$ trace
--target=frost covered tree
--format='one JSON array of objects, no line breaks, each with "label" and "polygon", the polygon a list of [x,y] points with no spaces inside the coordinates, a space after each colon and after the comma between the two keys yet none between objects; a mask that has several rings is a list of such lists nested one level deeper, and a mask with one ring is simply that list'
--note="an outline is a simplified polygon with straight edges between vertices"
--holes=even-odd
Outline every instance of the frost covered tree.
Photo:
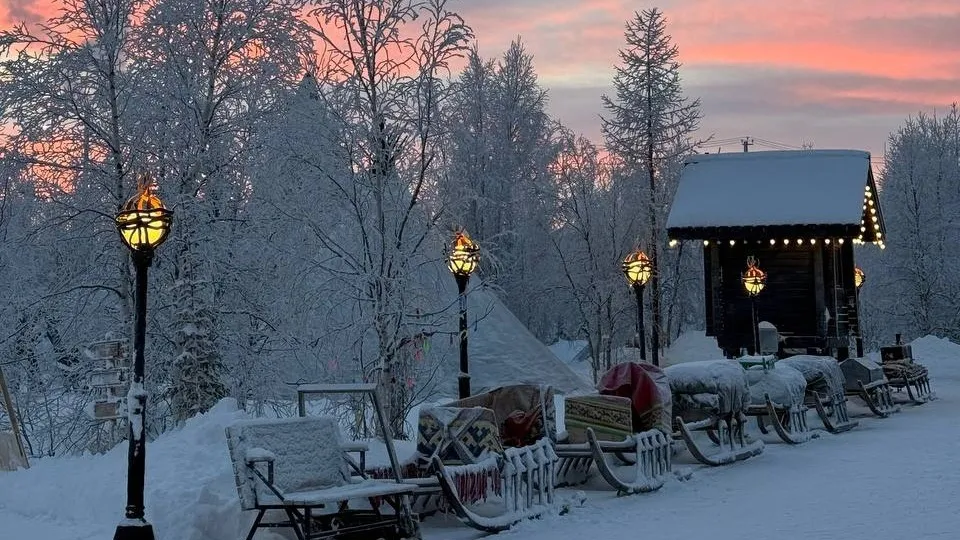
[{"label": "frost covered tree", "polygon": [[[242,212],[251,185],[247,169],[255,148],[255,134],[279,109],[281,92],[295,81],[302,59],[311,45],[305,24],[297,17],[305,2],[297,0],[234,0],[187,2],[147,1],[132,56],[136,76],[144,90],[141,96],[142,113],[138,118],[149,160],[166,199],[175,211],[171,238],[161,255],[173,259],[164,278],[175,284],[172,301],[185,308],[174,312],[166,327],[177,336],[157,376],[162,381],[173,374],[168,389],[178,417],[189,412],[198,412],[213,404],[208,396],[223,394],[213,380],[224,376],[224,357],[237,358],[250,330],[246,294],[249,284],[238,279],[253,253],[236,251],[236,239],[246,232]],[[211,391],[196,392],[198,381]]]},{"label": "frost covered tree", "polygon": [[652,321],[651,349],[655,360],[659,352],[663,324],[661,274],[666,240],[664,227],[665,215],[670,203],[665,185],[670,162],[692,151],[698,143],[689,138],[698,127],[701,116],[699,100],[689,100],[682,93],[677,47],[666,30],[666,21],[661,11],[653,8],[637,13],[625,26],[626,47],[619,52],[621,64],[616,67],[613,83],[615,95],[601,97],[607,114],[602,117],[602,130],[608,151],[621,162],[624,174],[635,182],[639,193],[646,199],[645,207],[647,226],[639,230],[636,238],[646,245],[655,270],[650,281]]},{"label": "frost covered tree", "polygon": [[622,273],[616,263],[631,241],[636,219],[631,206],[620,196],[616,185],[610,181],[610,163],[603,160],[597,147],[581,136],[566,133],[561,140],[561,151],[552,168],[558,190],[558,213],[552,243],[559,257],[565,286],[557,288],[568,292],[575,310],[569,320],[578,322],[575,327],[567,330],[573,335],[586,338],[590,350],[594,383],[608,367],[602,360],[609,357],[612,340],[624,335],[624,321],[629,319],[630,310],[624,310],[625,301],[630,299]]},{"label": "frost covered tree", "polygon": [[919,115],[909,118],[890,138],[880,185],[880,201],[888,231],[885,241],[887,249],[881,252],[870,246],[861,247],[857,257],[862,257],[869,279],[861,294],[869,340],[875,346],[891,342],[895,333],[902,333],[909,338],[930,334],[958,339],[960,334],[960,266],[954,248],[960,240],[960,111],[955,104],[943,115]]},{"label": "frost covered tree", "polygon": [[386,392],[385,402],[394,435],[405,436],[404,420],[413,396],[404,368],[411,342],[436,331],[441,322],[435,291],[426,291],[420,282],[438,262],[439,249],[435,242],[440,214],[423,203],[430,185],[436,179],[442,133],[438,122],[440,107],[449,99],[448,69],[452,60],[462,55],[472,34],[459,16],[448,9],[446,0],[323,0],[316,2],[310,14],[317,19],[313,30],[325,49],[323,64],[331,87],[328,99],[336,122],[343,127],[336,133],[336,146],[345,168],[317,170],[339,208],[339,227],[310,228],[320,246],[319,265],[337,285],[330,290],[340,307],[329,317],[344,317],[348,324],[339,329],[339,339],[353,339],[358,369],[366,379],[379,380]]},{"label": "frost covered tree", "polygon": [[465,226],[484,251],[482,266],[486,282],[500,289],[507,305],[534,333],[544,338],[555,321],[548,306],[549,280],[543,280],[544,274],[555,274],[555,264],[549,238],[554,209],[550,206],[555,198],[549,167],[557,153],[557,124],[546,114],[547,92],[538,82],[532,57],[517,38],[497,61],[483,61],[475,49],[469,54],[467,65],[457,81],[446,114],[450,135],[446,152],[448,171],[438,186],[443,201],[450,205],[446,218],[450,226]]}]

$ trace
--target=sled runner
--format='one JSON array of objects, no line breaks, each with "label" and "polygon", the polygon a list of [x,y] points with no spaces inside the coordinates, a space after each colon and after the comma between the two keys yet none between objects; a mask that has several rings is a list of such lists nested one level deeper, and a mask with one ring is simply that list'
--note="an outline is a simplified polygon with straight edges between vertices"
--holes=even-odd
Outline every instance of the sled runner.
[{"label": "sled runner", "polygon": [[806,379],[798,370],[786,365],[771,363],[770,365],[752,366],[745,371],[750,388],[750,404],[747,408],[745,414],[756,418],[759,430],[766,435],[769,431],[768,426],[771,426],[779,438],[789,444],[800,444],[808,441],[815,436],[808,426],[806,418],[807,408],[804,403],[806,387]]}]

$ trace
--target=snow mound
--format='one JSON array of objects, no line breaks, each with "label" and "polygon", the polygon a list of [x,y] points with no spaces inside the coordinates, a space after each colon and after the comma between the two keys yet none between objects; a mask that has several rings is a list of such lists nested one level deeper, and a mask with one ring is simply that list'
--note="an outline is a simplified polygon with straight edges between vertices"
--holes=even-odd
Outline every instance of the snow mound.
[{"label": "snow mound", "polygon": [[929,369],[933,378],[944,376],[954,378],[960,378],[960,346],[946,338],[940,338],[932,335],[928,335],[917,339],[911,343],[914,359],[921,363]]},{"label": "snow mound", "polygon": [[[242,516],[225,440],[225,427],[248,416],[238,409],[236,401],[228,398],[221,401],[208,412],[188,420],[182,428],[166,433],[147,445],[146,463],[147,467],[145,501],[147,519],[153,524],[158,538],[185,540],[233,540],[244,536],[251,520],[250,516]],[[31,469],[3,474],[3,488],[0,492],[0,506],[25,518],[62,526],[64,536],[45,534],[44,540],[91,540],[111,537],[118,522],[123,518],[127,467],[127,445],[125,441],[106,454],[34,460]]]},{"label": "snow mound", "polygon": [[682,363],[724,358],[723,352],[718,346],[715,338],[706,336],[704,331],[685,331],[664,351],[662,365],[667,366]]}]

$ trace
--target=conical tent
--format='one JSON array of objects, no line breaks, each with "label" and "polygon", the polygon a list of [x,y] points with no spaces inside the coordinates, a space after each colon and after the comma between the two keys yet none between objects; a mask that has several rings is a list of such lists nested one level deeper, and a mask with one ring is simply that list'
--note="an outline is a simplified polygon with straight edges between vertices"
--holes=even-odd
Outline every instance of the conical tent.
[{"label": "conical tent", "polygon": [[[590,386],[536,338],[493,292],[475,277],[471,281],[471,287],[467,290],[469,370],[471,377],[471,390],[473,394],[498,386],[512,384],[549,384],[559,393],[569,393],[589,390]],[[440,392],[452,395],[456,393],[457,357],[452,354],[454,362],[453,369],[445,370],[447,380],[440,386]]]}]

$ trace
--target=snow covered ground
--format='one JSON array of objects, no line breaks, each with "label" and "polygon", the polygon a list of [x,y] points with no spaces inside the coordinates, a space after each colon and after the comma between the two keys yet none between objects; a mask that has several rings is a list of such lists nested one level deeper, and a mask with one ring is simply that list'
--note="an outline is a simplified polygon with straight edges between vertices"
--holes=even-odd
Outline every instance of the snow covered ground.
[{"label": "snow covered ground", "polygon": [[[941,400],[919,407],[904,406],[904,412],[887,419],[862,418],[860,427],[845,434],[824,437],[794,448],[769,440],[763,455],[730,466],[712,469],[694,466],[693,477],[684,483],[671,479],[660,492],[621,498],[599,484],[587,485],[585,503],[564,516],[552,516],[521,524],[499,537],[553,540],[654,536],[660,540],[706,538],[720,540],[759,537],[781,540],[870,540],[907,537],[913,539],[954,539],[960,529],[960,517],[955,507],[960,494],[960,471],[952,465],[960,451],[960,346],[929,336],[913,343],[914,355],[930,369],[934,388]],[[166,434],[148,447],[147,512],[161,540],[233,540],[243,537],[251,516],[241,516],[226,451],[223,428],[242,416],[228,400],[206,415],[193,419],[181,430]],[[14,540],[100,540],[111,536],[124,506],[125,449],[124,445],[105,455],[36,460],[31,469],[0,474],[0,538]],[[433,518],[425,521],[425,540],[473,539],[482,536],[451,519]],[[562,497],[570,497],[576,490],[559,490]],[[258,539],[279,538],[262,532]]]}]

